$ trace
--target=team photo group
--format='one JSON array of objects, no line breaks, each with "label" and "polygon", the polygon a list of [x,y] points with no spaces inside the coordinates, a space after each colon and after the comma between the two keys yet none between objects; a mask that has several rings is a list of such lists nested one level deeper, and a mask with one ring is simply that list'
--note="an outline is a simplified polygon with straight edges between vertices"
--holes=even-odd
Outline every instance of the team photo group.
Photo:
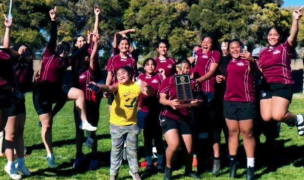
[{"label": "team photo group", "polygon": [[[7,162],[2,168],[12,180],[30,176],[32,172],[26,167],[24,138],[26,122],[26,107],[25,94],[31,91],[34,108],[40,120],[41,134],[46,154],[46,161],[41,161],[41,165],[56,169],[58,167],[52,145],[53,119],[69,100],[74,102],[73,115],[76,128],[76,153],[73,168],[77,170],[82,166],[86,157],[83,151],[83,143],[91,148],[89,170],[99,170],[98,143],[97,135],[101,100],[107,101],[110,119],[102,119],[110,122],[111,153],[109,159],[110,180],[119,179],[119,169],[125,159],[130,167],[129,176],[135,180],[140,180],[158,173],[162,174],[165,180],[176,179],[172,173],[177,159],[184,163],[184,176],[194,179],[202,179],[202,175],[206,170],[207,159],[212,155],[211,173],[216,177],[224,167],[229,167],[229,178],[237,178],[237,171],[240,167],[238,151],[242,139],[246,157],[246,178],[250,180],[255,179],[255,165],[259,157],[260,135],[265,134],[267,150],[269,156],[275,152],[275,140],[279,135],[280,122],[296,127],[299,136],[304,136],[304,119],[302,114],[296,115],[288,110],[293,96],[293,80],[291,71],[291,60],[296,48],[300,22],[302,15],[301,8],[294,10],[292,14],[292,23],[288,37],[284,37],[281,29],[275,26],[270,27],[265,35],[268,46],[250,49],[239,39],[225,40],[216,45],[216,37],[206,36],[201,39],[201,43],[188,50],[194,52],[191,57],[176,60],[169,56],[170,45],[167,40],[159,40],[155,48],[159,56],[144,59],[138,68],[139,55],[129,35],[136,32],[135,28],[117,32],[114,36],[112,57],[108,60],[106,68],[107,75],[103,74],[98,61],[100,54],[99,44],[101,37],[98,26],[101,10],[94,7],[95,20],[94,29],[88,32],[86,36],[80,35],[75,38],[72,44],[65,42],[58,43],[58,19],[60,13],[55,7],[49,11],[49,39],[44,51],[40,69],[34,73],[33,60],[34,54],[26,43],[11,47],[11,28],[15,25],[12,16],[5,16],[5,33],[0,51],[0,108],[1,116],[0,129],[3,137],[3,150]],[[143,137],[145,165],[145,171],[140,171],[139,152],[139,136]],[[63,82],[68,67],[71,67],[71,86]],[[181,151],[183,155],[177,156]],[[224,147],[220,142],[225,142]]]}]

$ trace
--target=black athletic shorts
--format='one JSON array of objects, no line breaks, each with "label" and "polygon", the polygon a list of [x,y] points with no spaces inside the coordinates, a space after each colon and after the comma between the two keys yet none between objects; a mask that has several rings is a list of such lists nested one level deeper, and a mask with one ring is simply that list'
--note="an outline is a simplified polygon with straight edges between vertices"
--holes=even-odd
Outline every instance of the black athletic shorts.
[{"label": "black athletic shorts", "polygon": [[261,97],[260,95],[261,100],[265,99],[269,99],[273,97],[274,96],[281,97],[285,99],[286,99],[291,102],[293,94],[293,85],[280,84],[276,83],[270,83],[268,84],[264,84],[261,88]]},{"label": "black athletic shorts", "polygon": [[254,102],[236,102],[224,101],[224,117],[231,120],[235,120],[239,121],[243,120],[254,119],[256,115],[256,106]]},{"label": "black athletic shorts", "polygon": [[165,116],[161,116],[160,120],[160,124],[164,135],[167,131],[168,131],[172,129],[177,129],[182,135],[187,134],[191,134],[191,127],[190,122],[184,121],[180,121],[174,120]]},{"label": "black athletic shorts", "polygon": [[17,116],[19,114],[25,114],[26,112],[25,102],[25,98],[23,98],[18,101],[19,102],[12,103],[11,107],[10,105],[8,116],[10,117],[13,116]]},{"label": "black athletic shorts", "polygon": [[0,91],[0,109],[5,109],[10,107],[11,105],[11,92],[9,91]]},{"label": "black athletic shorts", "polygon": [[67,97],[68,93],[71,88],[71,86],[53,87],[48,85],[37,83],[39,84],[35,84],[33,92],[33,101],[35,109],[38,115],[40,115],[50,113],[52,112],[52,104],[57,102],[60,98],[60,100],[67,99]]}]

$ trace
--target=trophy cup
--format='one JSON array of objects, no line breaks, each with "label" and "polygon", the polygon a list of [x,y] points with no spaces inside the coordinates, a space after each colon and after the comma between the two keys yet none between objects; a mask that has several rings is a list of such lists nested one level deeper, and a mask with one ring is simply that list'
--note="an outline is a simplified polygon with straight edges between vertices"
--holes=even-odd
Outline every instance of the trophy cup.
[{"label": "trophy cup", "polygon": [[191,101],[193,100],[193,96],[192,92],[190,76],[187,74],[183,74],[185,75],[175,75],[176,89],[177,96],[177,100],[180,102],[186,102],[179,106],[179,108],[184,107],[191,107]]}]

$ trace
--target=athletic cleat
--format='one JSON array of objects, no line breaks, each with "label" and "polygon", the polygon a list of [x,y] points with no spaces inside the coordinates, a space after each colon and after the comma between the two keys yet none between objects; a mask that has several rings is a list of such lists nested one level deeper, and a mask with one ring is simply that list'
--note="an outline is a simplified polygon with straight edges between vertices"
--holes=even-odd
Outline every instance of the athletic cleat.
[{"label": "athletic cleat", "polygon": [[99,160],[97,159],[92,159],[90,162],[90,167],[89,165],[90,170],[97,170],[99,165]]},{"label": "athletic cleat", "polygon": [[50,158],[52,157],[47,157],[48,163],[48,167],[51,168],[56,168],[57,166],[57,164],[55,162],[55,157]]},{"label": "athletic cleat", "polygon": [[246,179],[249,180],[254,180],[254,167],[248,167],[247,170]]},{"label": "athletic cleat", "polygon": [[238,161],[234,161],[236,162],[231,163],[230,168],[230,178],[235,178],[236,176],[237,170],[239,166],[239,162]]},{"label": "athletic cleat", "polygon": [[22,178],[21,175],[19,175],[15,167],[16,166],[12,166],[10,167],[6,165],[4,168],[4,169],[8,174],[10,177],[11,178],[15,180],[18,180]]},{"label": "athletic cleat", "polygon": [[194,172],[195,171],[192,171],[185,173],[185,176],[189,177],[193,179],[201,179],[201,178],[198,173]]},{"label": "athletic cleat", "polygon": [[221,160],[219,159],[214,159],[212,171],[212,174],[216,176],[220,171],[221,167]]},{"label": "athletic cleat", "polygon": [[75,161],[73,165],[73,168],[76,169],[80,169],[80,168],[82,165],[85,159],[85,157],[83,156],[79,156],[81,157],[76,157]]},{"label": "athletic cleat", "polygon": [[304,122],[303,118],[304,119],[302,114],[298,114],[300,115],[297,115],[297,117],[302,119],[302,121],[300,124],[296,123],[299,136],[303,136],[304,134]]},{"label": "athletic cleat", "polygon": [[20,167],[18,163],[14,166],[16,166],[17,171],[21,172],[22,174],[26,176],[30,176],[31,174],[31,173],[25,165],[21,166]]},{"label": "athletic cleat", "polygon": [[129,174],[132,176],[133,180],[141,180],[141,178],[139,174],[137,173],[133,173],[130,169]]},{"label": "athletic cleat", "polygon": [[164,175],[164,180],[171,180],[172,178],[172,169],[167,167],[166,165]]},{"label": "athletic cleat", "polygon": [[80,129],[90,131],[96,131],[97,129],[98,128],[93,126],[87,121],[82,121],[79,127]]}]

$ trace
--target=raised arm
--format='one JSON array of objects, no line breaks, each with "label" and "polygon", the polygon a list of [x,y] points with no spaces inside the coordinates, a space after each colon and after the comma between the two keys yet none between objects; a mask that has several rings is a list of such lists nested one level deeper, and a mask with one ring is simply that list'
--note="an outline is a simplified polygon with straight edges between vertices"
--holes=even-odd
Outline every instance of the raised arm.
[{"label": "raised arm", "polygon": [[53,10],[52,8],[49,12],[49,13],[51,20],[50,38],[50,39],[47,46],[48,46],[48,49],[49,47],[51,51],[55,51],[56,47],[57,35],[57,30],[56,13],[56,8],[55,6]]},{"label": "raised arm", "polygon": [[6,15],[5,18],[4,24],[6,27],[4,38],[3,47],[5,48],[9,48],[10,46],[10,35],[12,23],[12,19],[8,20],[10,19],[7,19]]},{"label": "raised arm", "polygon": [[117,48],[118,44],[118,39],[121,37],[119,36],[123,37],[127,37],[125,36],[130,33],[135,33],[135,29],[126,29],[128,30],[124,30],[119,32],[114,35],[113,48]]},{"label": "raised arm", "polygon": [[92,32],[97,33],[98,33],[99,21],[100,9],[98,8],[94,8],[95,18],[94,31]]},{"label": "raised arm", "polygon": [[302,7],[298,9],[293,12],[293,19],[291,28],[290,35],[288,38],[288,42],[290,46],[295,46],[296,41],[299,29],[299,20],[300,20],[302,16],[302,12],[301,11],[303,7],[302,5]]},{"label": "raised arm", "polygon": [[90,68],[93,70],[95,70],[96,63],[95,62],[98,53],[98,49],[99,35],[97,34],[92,35],[94,36],[93,39],[94,45],[93,50],[91,54],[90,61]]}]

